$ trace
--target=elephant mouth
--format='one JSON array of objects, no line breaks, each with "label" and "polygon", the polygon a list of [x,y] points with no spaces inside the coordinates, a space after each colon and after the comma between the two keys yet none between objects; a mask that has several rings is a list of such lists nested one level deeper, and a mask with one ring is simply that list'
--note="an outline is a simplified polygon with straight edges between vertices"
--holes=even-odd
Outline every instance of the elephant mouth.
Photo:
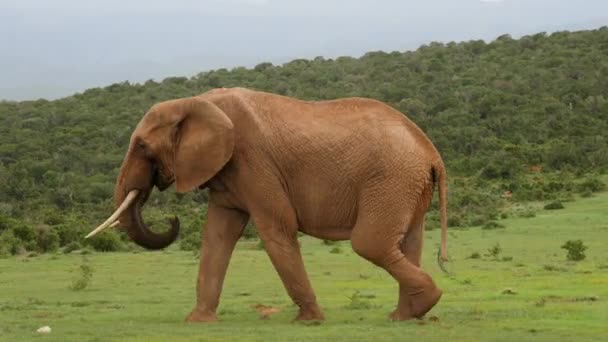
[{"label": "elephant mouth", "polygon": [[166,172],[162,172],[164,171],[159,167],[155,166],[153,169],[153,184],[158,190],[162,192],[168,188],[174,183],[175,179],[173,175],[168,176]]},{"label": "elephant mouth", "polygon": [[170,187],[174,182],[174,179],[171,178],[171,179],[156,181],[154,185],[155,185],[158,190],[162,192],[163,191]]}]

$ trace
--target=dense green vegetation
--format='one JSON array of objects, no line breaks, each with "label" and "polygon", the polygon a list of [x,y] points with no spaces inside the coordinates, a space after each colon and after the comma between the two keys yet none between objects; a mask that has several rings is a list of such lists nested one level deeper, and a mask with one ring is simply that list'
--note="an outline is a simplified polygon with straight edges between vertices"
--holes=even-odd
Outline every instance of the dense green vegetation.
[{"label": "dense green vegetation", "polygon": [[[240,241],[232,258],[218,312],[221,322],[217,324],[186,324],[182,322],[194,305],[198,259],[189,252],[177,251],[177,244],[160,253],[136,253],[48,254],[0,259],[0,341],[209,341],[440,341],[604,341],[607,333],[608,307],[608,250],[606,246],[608,193],[570,203],[562,210],[539,212],[535,219],[509,218],[501,222],[506,229],[480,230],[476,228],[450,230],[451,275],[442,274],[435,262],[435,245],[439,240],[439,232],[427,232],[422,264],[444,291],[442,299],[423,321],[392,323],[386,317],[396,304],[398,286],[388,273],[357,256],[346,241],[327,245],[316,239],[304,237],[300,239],[304,261],[327,321],[321,324],[291,323],[296,311],[266,253],[256,247],[256,241]],[[580,239],[587,247],[583,261],[568,261],[569,252],[560,247],[567,241]],[[280,308],[279,312],[262,321],[254,307],[260,304]],[[48,336],[37,336],[36,328],[49,325],[52,331]]]},{"label": "dense green vegetation", "polygon": [[[480,40],[457,43],[432,43],[410,52],[370,52],[360,58],[343,57],[332,59],[295,60],[280,66],[264,63],[251,68],[222,69],[201,73],[193,77],[172,77],[159,82],[149,81],[142,84],[118,83],[54,101],[0,102],[0,255],[26,250],[47,251],[73,242],[82,243],[82,234],[110,212],[113,184],[132,130],[146,110],[153,104],[163,100],[194,95],[216,87],[242,86],[313,100],[353,96],[372,97],[386,102],[406,113],[427,132],[444,157],[450,176],[450,226],[481,225],[493,227],[495,221],[510,215],[533,216],[533,209],[519,206],[513,211],[512,202],[571,200],[574,193],[590,196],[606,187],[597,175],[606,172],[608,164],[608,26],[596,30],[576,32],[539,33],[515,40],[506,34],[489,43]],[[180,196],[167,192],[154,194],[147,208],[147,219],[158,226],[166,213],[177,213],[182,217],[187,237],[197,233],[204,216],[192,208],[204,208],[207,193],[201,192]],[[90,243],[97,249],[112,250],[126,248],[118,235],[106,233]],[[436,215],[431,214],[429,228],[436,227]]]}]

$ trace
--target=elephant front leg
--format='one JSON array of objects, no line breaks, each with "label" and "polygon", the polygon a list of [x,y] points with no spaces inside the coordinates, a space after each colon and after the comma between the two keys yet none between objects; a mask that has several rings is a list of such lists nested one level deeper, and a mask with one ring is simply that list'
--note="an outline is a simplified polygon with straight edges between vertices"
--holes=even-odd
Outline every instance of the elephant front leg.
[{"label": "elephant front leg", "polygon": [[186,319],[189,322],[211,322],[217,320],[216,312],[228,264],[236,243],[242,234],[249,217],[245,213],[235,210],[221,207],[210,201],[208,209],[207,221],[204,229],[201,246],[201,253],[197,286],[197,302],[195,307]]}]

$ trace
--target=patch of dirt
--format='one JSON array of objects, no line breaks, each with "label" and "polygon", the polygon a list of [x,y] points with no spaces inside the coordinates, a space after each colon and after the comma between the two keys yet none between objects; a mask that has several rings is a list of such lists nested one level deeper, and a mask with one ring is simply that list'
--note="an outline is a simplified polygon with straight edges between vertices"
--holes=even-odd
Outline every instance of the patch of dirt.
[{"label": "patch of dirt", "polygon": [[253,305],[253,307],[258,313],[260,317],[260,319],[266,319],[271,315],[272,315],[281,311],[281,309],[277,307],[268,306],[261,304],[257,304]]},{"label": "patch of dirt", "polygon": [[39,319],[50,318],[61,318],[65,316],[62,314],[58,314],[53,312],[45,311],[39,311],[31,314],[30,317]]}]

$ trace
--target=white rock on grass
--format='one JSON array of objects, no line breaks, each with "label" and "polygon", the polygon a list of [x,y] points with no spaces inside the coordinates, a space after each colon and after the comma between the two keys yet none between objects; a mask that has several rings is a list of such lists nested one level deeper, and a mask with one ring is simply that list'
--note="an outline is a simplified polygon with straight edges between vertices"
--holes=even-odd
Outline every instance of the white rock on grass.
[{"label": "white rock on grass", "polygon": [[51,333],[51,328],[48,326],[44,326],[37,329],[37,333],[46,334]]}]

